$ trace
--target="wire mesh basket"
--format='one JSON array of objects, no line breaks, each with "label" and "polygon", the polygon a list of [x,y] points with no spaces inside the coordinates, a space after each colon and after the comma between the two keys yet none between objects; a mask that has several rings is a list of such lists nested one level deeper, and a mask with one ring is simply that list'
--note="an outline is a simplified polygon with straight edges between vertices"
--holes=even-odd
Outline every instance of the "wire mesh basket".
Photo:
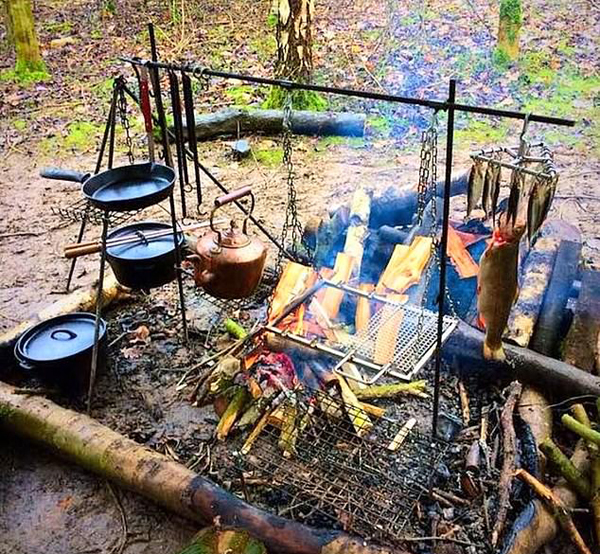
[{"label": "wire mesh basket", "polygon": [[[51,207],[51,212],[55,215],[59,216],[64,222],[76,223],[86,221],[95,225],[101,225],[105,215],[105,211],[94,206],[84,197],[65,207]],[[125,223],[142,210],[134,210],[136,211],[118,212],[108,212],[109,224],[112,227],[119,226]]]},{"label": "wire mesh basket", "polygon": [[[375,418],[337,399],[328,392],[303,391],[292,394],[267,417],[269,422],[255,440],[247,439],[237,454],[240,468],[246,474],[267,481],[269,485],[284,490],[294,506],[308,506],[330,525],[389,544],[397,543],[422,495],[427,492],[430,480],[448,448],[448,443],[433,439],[414,428],[410,431],[405,422],[399,422],[383,417]],[[305,520],[306,512],[301,518],[290,509],[289,516]]]}]

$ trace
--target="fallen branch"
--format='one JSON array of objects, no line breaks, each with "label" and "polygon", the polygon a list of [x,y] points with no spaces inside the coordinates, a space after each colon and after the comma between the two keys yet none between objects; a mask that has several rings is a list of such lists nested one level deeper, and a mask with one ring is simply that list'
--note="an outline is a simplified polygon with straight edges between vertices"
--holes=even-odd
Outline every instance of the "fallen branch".
[{"label": "fallen branch", "polygon": [[564,414],[561,419],[561,422],[570,430],[578,435],[585,440],[594,444],[600,447],[600,433],[581,423],[571,416],[567,414]]},{"label": "fallen branch", "polygon": [[513,421],[513,415],[516,404],[522,391],[522,385],[517,381],[513,381],[509,387],[509,394],[501,414],[500,419],[503,435],[503,464],[499,481],[499,490],[498,511],[496,515],[496,521],[492,532],[491,543],[494,548],[497,544],[500,537],[504,529],[508,509],[510,505],[510,496],[515,468],[516,462],[516,436]]},{"label": "fallen branch", "polygon": [[568,509],[556,495],[547,487],[523,469],[518,469],[514,475],[529,485],[551,510],[554,516],[573,543],[581,554],[592,554],[577,529],[569,513]]},{"label": "fallen branch", "polygon": [[380,547],[371,546],[342,532],[312,528],[263,511],[250,505],[178,463],[111,430],[90,417],[61,407],[46,399],[31,396],[15,395],[13,387],[0,382],[0,428],[41,444],[82,467],[152,500],[166,508],[187,518],[207,524],[218,518],[221,525],[237,529],[245,529],[254,537],[264,543],[268,550],[285,554],[383,554],[391,551]]},{"label": "fallen branch", "polygon": [[379,385],[372,385],[361,389],[357,387],[354,392],[359,400],[367,400],[387,398],[394,398],[399,396],[410,395],[422,397],[426,397],[427,383],[426,379],[407,383],[398,383]]},{"label": "fallen branch", "polygon": [[540,448],[544,454],[579,495],[584,499],[589,499],[591,495],[590,483],[585,477],[564,454],[556,444],[552,440],[548,438],[540,444]]}]

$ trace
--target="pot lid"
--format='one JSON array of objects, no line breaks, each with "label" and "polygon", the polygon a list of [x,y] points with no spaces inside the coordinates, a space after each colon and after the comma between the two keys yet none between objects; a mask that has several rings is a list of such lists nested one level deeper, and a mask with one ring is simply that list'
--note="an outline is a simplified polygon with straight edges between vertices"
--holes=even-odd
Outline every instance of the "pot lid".
[{"label": "pot lid", "polygon": [[[17,342],[16,347],[18,354],[28,362],[45,362],[56,361],[73,356],[93,347],[94,335],[95,315],[88,313],[73,313],[55,317],[42,322],[28,329]],[[101,339],[106,333],[106,324],[104,320],[100,320],[99,338]]]},{"label": "pot lid", "polygon": [[232,219],[230,225],[230,229],[224,232],[220,233],[220,244],[218,241],[218,234],[215,235],[214,240],[215,243],[227,248],[239,248],[248,245],[251,241],[249,236],[243,233],[238,226],[235,220]]},{"label": "pot lid", "polygon": [[[172,233],[164,236],[135,242],[119,246],[113,246],[106,249],[109,256],[125,260],[142,260],[151,259],[168,253],[174,250],[174,242]],[[122,237],[135,235],[136,233],[145,234],[152,232],[172,229],[171,224],[159,222],[146,221],[130,224],[115,230],[108,235],[107,240],[113,240]],[[179,237],[179,243],[182,244],[183,240],[183,236],[180,232]]]}]

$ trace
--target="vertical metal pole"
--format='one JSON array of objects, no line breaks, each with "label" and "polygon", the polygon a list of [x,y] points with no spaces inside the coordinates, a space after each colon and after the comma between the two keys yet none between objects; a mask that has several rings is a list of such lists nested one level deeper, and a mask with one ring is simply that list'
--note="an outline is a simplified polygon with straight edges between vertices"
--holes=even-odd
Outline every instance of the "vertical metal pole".
[{"label": "vertical metal pole", "polygon": [[96,298],[96,318],[94,332],[94,339],[87,401],[87,410],[88,416],[91,412],[91,406],[93,391],[95,383],[98,365],[100,320],[102,305],[104,279],[106,259],[107,238],[109,219],[109,211],[105,210],[103,216],[103,224],[101,242],[101,251],[98,287]]},{"label": "vertical metal pole", "polygon": [[171,220],[173,231],[173,238],[175,246],[176,258],[176,271],[178,286],[180,304],[184,337],[184,341],[188,343],[188,334],[187,325],[183,284],[183,279],[181,263],[182,262],[181,249],[179,243],[175,207],[174,192],[172,191],[169,197],[170,203]]},{"label": "vertical metal pole", "polygon": [[433,417],[432,434],[436,438],[439,410],[440,383],[443,328],[443,321],[445,305],[447,250],[452,172],[454,120],[455,110],[454,106],[456,93],[456,81],[452,78],[449,83],[447,132],[446,143],[445,175],[443,217],[440,250],[440,262],[438,308],[437,343],[435,361],[435,380],[433,406]]}]

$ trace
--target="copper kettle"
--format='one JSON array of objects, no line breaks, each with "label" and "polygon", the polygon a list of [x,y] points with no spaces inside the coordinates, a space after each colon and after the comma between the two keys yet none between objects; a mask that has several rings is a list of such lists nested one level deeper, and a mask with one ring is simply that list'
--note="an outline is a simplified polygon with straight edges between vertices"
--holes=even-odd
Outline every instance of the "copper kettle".
[{"label": "copper kettle", "polygon": [[[212,231],[201,238],[196,245],[196,253],[186,258],[194,263],[194,278],[197,286],[202,287],[209,294],[216,297],[226,299],[244,298],[250,296],[257,288],[262,277],[267,253],[264,244],[257,238],[252,238],[247,235],[247,221],[254,208],[254,198],[249,185],[217,198],[210,216],[210,224]],[[224,205],[238,200],[247,195],[251,197],[251,204],[243,223],[241,231],[234,220],[231,221],[231,228],[223,233],[214,228],[213,221],[215,212]]]}]

